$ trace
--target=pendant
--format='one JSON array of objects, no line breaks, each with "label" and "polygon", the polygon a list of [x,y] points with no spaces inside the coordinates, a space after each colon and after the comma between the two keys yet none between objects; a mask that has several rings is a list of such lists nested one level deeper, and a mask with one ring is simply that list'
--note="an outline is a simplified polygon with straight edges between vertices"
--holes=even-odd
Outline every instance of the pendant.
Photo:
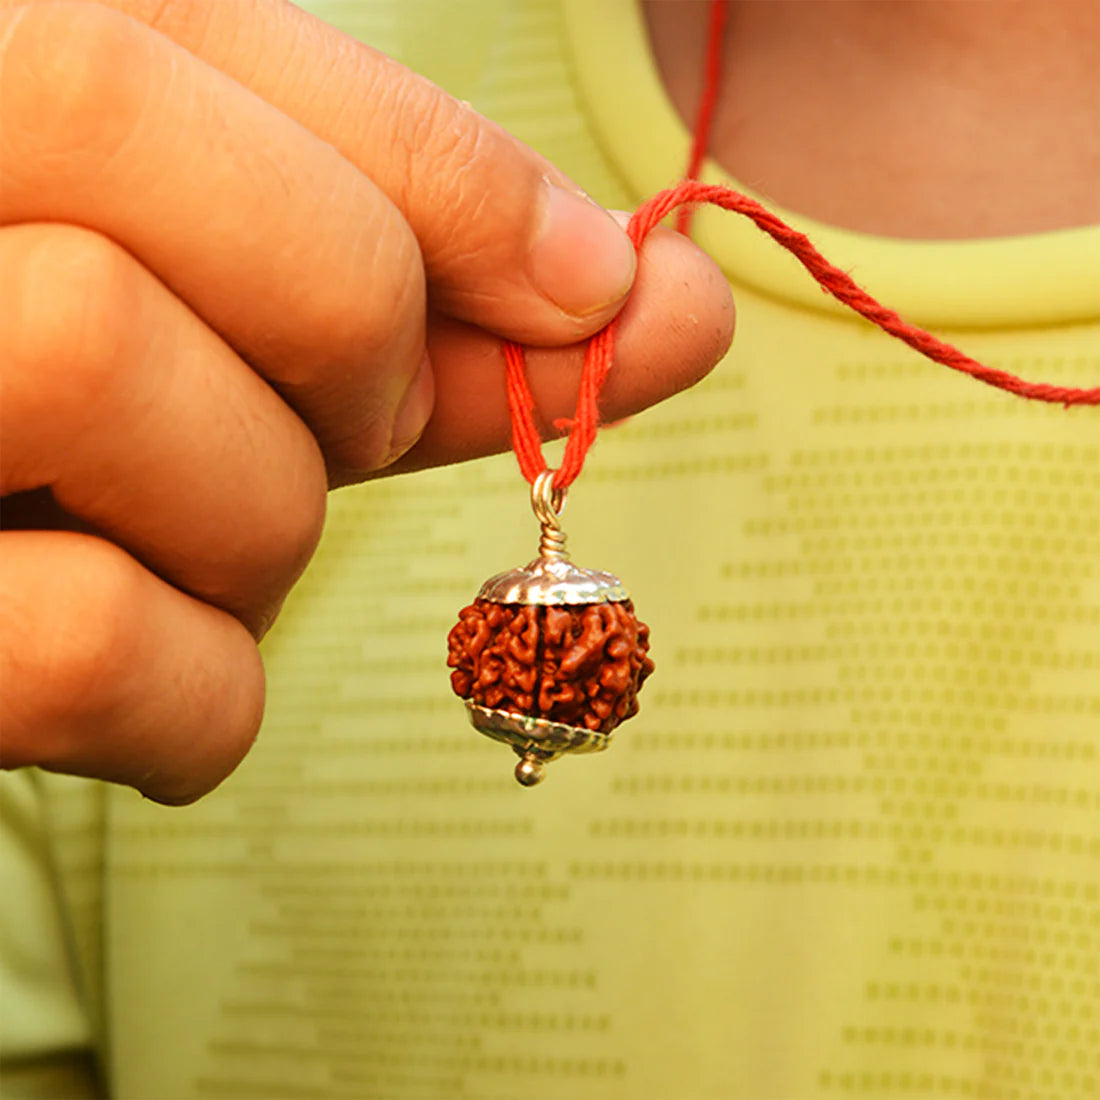
[{"label": "pendant", "polygon": [[649,655],[649,629],[636,618],[630,597],[621,581],[610,573],[576,567],[569,559],[559,518],[565,503],[565,491],[552,489],[554,471],[546,470],[536,478],[531,490],[532,507],[542,529],[538,557],[527,565],[492,577],[482,585],[473,604],[463,609],[448,638],[452,688],[466,703],[469,720],[480,733],[511,746],[520,759],[515,768],[515,779],[526,787],[541,782],[546,764],[566,754],[601,751],[609,747],[615,727],[638,712],[637,692],[654,667]]}]

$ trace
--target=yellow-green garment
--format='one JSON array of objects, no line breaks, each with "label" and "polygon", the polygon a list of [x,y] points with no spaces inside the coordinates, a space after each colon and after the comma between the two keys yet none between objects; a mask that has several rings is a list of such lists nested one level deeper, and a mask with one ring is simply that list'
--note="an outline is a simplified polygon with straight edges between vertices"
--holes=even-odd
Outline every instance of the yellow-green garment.
[{"label": "yellow-green garment", "polygon": [[[322,550],[265,647],[271,700],[260,744],[235,776],[199,806],[174,811],[51,777],[42,804],[85,973],[82,988],[122,1100],[349,1098],[367,1100],[819,1100],[855,1096],[1078,1100],[1100,1094],[1100,411],[1040,406],[987,388],[927,361],[830,303],[791,258],[734,215],[703,213],[695,235],[726,268],[740,306],[737,339],[729,357],[700,387],[601,435],[564,517],[576,561],[620,574],[652,629],[658,670],[608,753],[554,763],[542,788],[517,788],[509,751],[474,734],[447,683],[444,635],[484,578],[533,557],[538,532],[511,456],[337,493]],[[628,209],[678,176],[688,139],[663,95],[632,0],[313,0],[310,9],[424,72],[544,152],[606,205]],[[1063,385],[1100,385],[1100,227],[1006,240],[949,243],[879,240],[791,217],[827,254],[890,305],[996,367]],[[60,1000],[39,1018],[38,1045],[80,1034]],[[35,969],[24,965],[9,1001],[15,1015],[32,1002]],[[37,892],[29,886],[3,906],[29,922]]]}]

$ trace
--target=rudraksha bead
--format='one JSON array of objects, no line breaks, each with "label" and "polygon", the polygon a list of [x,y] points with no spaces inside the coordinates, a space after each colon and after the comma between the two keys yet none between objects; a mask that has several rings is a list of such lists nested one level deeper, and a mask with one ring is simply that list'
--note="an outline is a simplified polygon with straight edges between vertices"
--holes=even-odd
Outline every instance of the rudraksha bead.
[{"label": "rudraksha bead", "polygon": [[614,575],[573,566],[564,549],[564,536],[557,521],[562,499],[551,494],[548,478],[535,482],[531,498],[543,527],[540,556],[525,567],[497,575],[484,584],[473,603],[462,610],[447,639],[453,691],[466,701],[471,722],[480,732],[511,745],[520,758],[515,777],[526,786],[541,781],[544,764],[566,753],[598,751],[606,748],[617,725],[638,712],[638,693],[654,666],[649,656],[649,629],[637,619],[626,589]]}]

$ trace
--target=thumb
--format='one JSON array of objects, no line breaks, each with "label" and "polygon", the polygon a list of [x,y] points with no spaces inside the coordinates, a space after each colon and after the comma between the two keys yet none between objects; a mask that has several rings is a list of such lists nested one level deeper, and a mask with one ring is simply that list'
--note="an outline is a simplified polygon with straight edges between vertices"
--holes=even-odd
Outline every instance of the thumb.
[{"label": "thumb", "polygon": [[101,0],[166,34],[332,144],[380,187],[403,213],[421,245],[433,308],[520,342],[551,345],[570,343],[598,331],[614,316],[629,294],[635,271],[635,250],[619,225],[560,171],[507,132],[412,71],[283,0],[219,0],[218,4],[165,4],[160,0]]},{"label": "thumb", "polygon": [[405,214],[421,246],[433,304],[441,311],[528,344],[573,342],[602,328],[618,312],[631,288],[636,266],[634,247],[618,223],[560,171],[509,133],[415,74],[387,61],[371,78],[386,85],[382,98],[396,109],[365,114],[366,135],[355,158]]}]

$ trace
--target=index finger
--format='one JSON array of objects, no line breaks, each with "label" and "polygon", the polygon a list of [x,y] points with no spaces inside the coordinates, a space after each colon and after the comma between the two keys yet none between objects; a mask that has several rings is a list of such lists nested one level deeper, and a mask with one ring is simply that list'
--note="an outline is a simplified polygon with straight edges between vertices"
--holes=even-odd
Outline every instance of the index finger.
[{"label": "index finger", "polygon": [[567,344],[598,331],[615,315],[629,292],[635,269],[634,250],[619,225],[559,170],[507,132],[398,63],[283,0],[220,0],[216,4],[185,0],[99,0],[155,28],[245,86],[333,146],[374,181],[406,217],[420,245],[435,307],[511,339],[537,344]]}]

